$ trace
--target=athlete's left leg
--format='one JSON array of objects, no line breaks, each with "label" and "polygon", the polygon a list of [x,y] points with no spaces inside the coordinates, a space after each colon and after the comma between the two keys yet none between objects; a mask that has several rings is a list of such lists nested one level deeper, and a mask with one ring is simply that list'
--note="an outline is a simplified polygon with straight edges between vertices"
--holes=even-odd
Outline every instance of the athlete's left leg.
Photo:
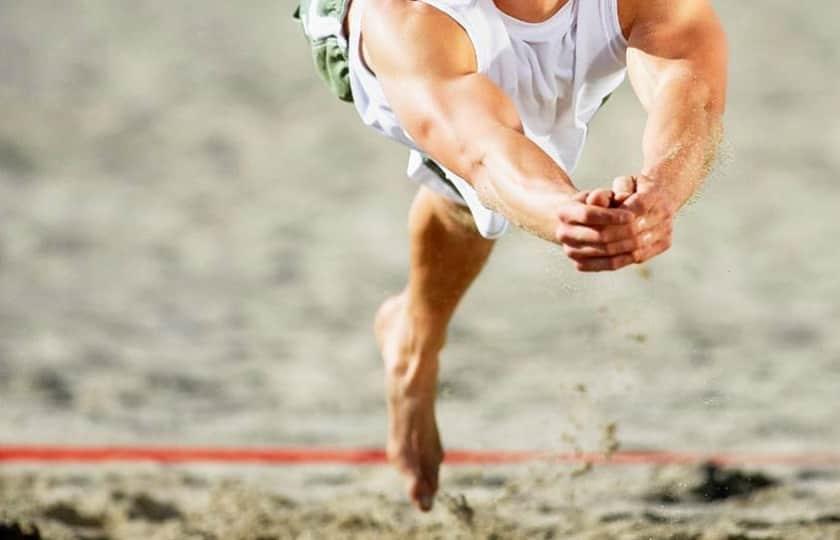
[{"label": "athlete's left leg", "polygon": [[402,293],[386,301],[377,314],[375,328],[386,369],[386,383],[389,418],[388,454],[390,459],[407,478],[409,494],[417,506],[424,510],[430,509],[438,484],[438,471],[443,455],[434,412],[438,367],[438,355],[444,345],[448,324],[460,300],[485,263],[494,243],[478,234],[467,209],[425,188],[421,188],[413,203],[410,215],[410,268],[408,285]]}]

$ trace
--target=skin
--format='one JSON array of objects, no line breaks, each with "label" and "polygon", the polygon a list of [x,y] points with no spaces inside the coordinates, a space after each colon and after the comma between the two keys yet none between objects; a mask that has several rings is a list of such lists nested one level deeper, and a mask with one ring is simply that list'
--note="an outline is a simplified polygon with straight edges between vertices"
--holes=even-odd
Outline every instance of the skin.
[{"label": "skin", "polygon": [[[464,30],[445,14],[421,2],[406,0],[367,0],[363,15],[352,5],[349,18],[361,17],[363,57],[376,75],[401,124],[425,152],[472,184],[486,206],[503,214],[515,224],[548,241],[559,244],[578,270],[586,272],[614,270],[649,260],[670,248],[675,215],[704,181],[718,145],[725,102],[727,56],[725,34],[708,0],[619,0],[619,20],[629,43],[627,57],[630,80],[648,116],[643,139],[643,170],[614,180],[611,188],[579,193],[566,172],[525,136],[513,102],[493,82],[476,72],[475,52]],[[431,509],[443,453],[434,413],[439,356],[454,309],[488,258],[493,244],[479,235],[461,207],[423,188],[415,199],[410,216],[411,265],[408,284],[402,293],[386,301],[376,315],[375,330],[385,364],[389,422],[388,456],[406,478],[410,498],[422,511]],[[525,21],[540,22],[562,8],[567,0],[495,0],[500,10]]]}]

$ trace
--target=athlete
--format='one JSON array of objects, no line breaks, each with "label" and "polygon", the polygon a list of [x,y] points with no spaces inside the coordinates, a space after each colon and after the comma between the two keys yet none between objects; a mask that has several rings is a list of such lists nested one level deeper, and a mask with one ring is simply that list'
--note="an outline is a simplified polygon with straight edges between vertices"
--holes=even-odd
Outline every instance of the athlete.
[{"label": "athlete", "polygon": [[[432,508],[443,452],[435,417],[438,359],[456,306],[487,260],[495,240],[511,223],[560,246],[580,272],[611,271],[650,260],[670,248],[674,217],[707,176],[721,137],[726,88],[727,54],[725,34],[709,0],[352,0],[304,0],[298,12],[321,74],[339,98],[353,101],[364,123],[410,148],[408,176],[422,184],[410,210],[410,271],[406,288],[380,306],[374,327],[385,364],[389,418],[388,457],[407,478],[409,497],[424,512]],[[626,73],[647,114],[641,172],[615,179],[610,187],[581,193],[569,178],[580,156],[591,118],[624,79]]]}]

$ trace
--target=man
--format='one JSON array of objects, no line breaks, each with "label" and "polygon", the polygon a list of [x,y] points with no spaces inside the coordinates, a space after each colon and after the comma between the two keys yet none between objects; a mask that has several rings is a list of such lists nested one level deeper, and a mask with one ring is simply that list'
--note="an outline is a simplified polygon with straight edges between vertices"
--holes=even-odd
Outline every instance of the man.
[{"label": "man", "polygon": [[[504,232],[509,221],[548,241],[560,244],[577,269],[585,272],[615,270],[652,259],[670,247],[674,215],[705,179],[720,137],[725,100],[727,55],[724,32],[708,0],[355,0],[349,9],[342,2],[301,6],[301,17],[321,71],[339,96],[354,101],[364,123],[411,148],[409,176],[423,184],[410,210],[410,272],[406,290],[381,305],[374,326],[386,368],[389,421],[388,456],[407,478],[410,497],[421,510],[431,509],[443,455],[434,410],[439,355],[455,308],[489,256],[495,238]],[[579,193],[568,177],[579,158],[589,120],[627,73],[648,117],[643,139],[643,170],[615,180],[611,188]]]}]

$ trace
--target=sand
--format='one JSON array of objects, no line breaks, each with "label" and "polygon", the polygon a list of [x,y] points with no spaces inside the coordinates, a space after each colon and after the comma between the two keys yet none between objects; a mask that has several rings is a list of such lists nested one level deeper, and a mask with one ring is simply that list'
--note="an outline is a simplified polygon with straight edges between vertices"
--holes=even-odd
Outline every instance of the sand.
[{"label": "sand", "polygon": [[388,495],[394,481],[389,471],[381,468],[303,468],[284,470],[223,470],[205,467],[90,469],[22,471],[0,483],[1,518],[43,538],[256,539],[331,538],[461,538],[700,539],[707,540],[840,538],[838,472],[825,470],[777,471],[756,473],[717,471],[715,481],[699,469],[682,467],[599,469],[581,478],[555,466],[532,465],[492,469],[447,469],[437,509],[431,515],[421,515],[402,500]]},{"label": "sand", "polygon": [[[403,180],[406,152],[359,125],[351,108],[331,99],[315,76],[288,1],[141,3],[124,1],[56,2],[0,2],[0,266],[0,444],[185,444],[223,446],[382,446],[385,426],[381,368],[369,327],[379,301],[402,287],[406,264],[405,215],[415,187]],[[440,419],[446,447],[481,449],[600,450],[605,427],[615,424],[621,448],[701,451],[816,452],[840,449],[837,405],[840,386],[840,257],[832,242],[839,232],[840,124],[838,117],[840,50],[835,34],[840,7],[829,1],[717,2],[729,31],[733,58],[724,160],[698,200],[680,216],[673,250],[643,269],[591,277],[576,274],[558,249],[516,231],[503,240],[457,316],[442,363]],[[701,473],[697,468],[599,467],[582,476],[554,466],[444,470],[442,491],[456,501],[422,517],[407,509],[399,481],[388,468],[292,468],[52,467],[0,466],[0,523],[36,524],[47,538],[471,537],[688,538],[837,538],[840,485],[836,470],[795,467],[758,471],[780,480],[776,486],[721,502],[698,503],[677,495],[671,505],[647,496],[670,482],[692,487]],[[583,187],[596,187],[638,168],[642,111],[625,87],[597,118],[576,182]],[[148,507],[164,512],[149,520]]]}]

